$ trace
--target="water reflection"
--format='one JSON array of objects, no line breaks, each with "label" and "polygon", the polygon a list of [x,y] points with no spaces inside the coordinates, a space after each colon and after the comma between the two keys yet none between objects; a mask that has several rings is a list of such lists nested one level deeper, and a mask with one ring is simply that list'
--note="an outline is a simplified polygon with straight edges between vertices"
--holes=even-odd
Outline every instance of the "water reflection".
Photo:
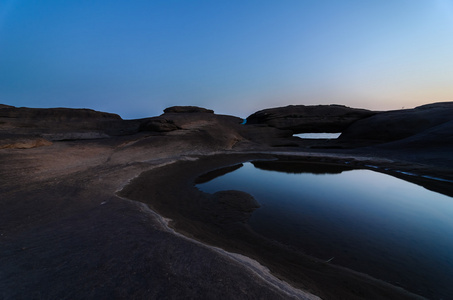
[{"label": "water reflection", "polygon": [[305,139],[334,139],[338,138],[341,134],[342,133],[301,133],[300,134],[296,134],[292,135],[294,136]]},{"label": "water reflection", "polygon": [[[294,164],[279,162],[256,162],[244,164],[241,168],[198,186],[203,191],[211,193],[221,190],[240,190],[252,194],[262,206],[253,213],[249,223],[258,233],[322,259],[360,271],[404,287],[414,292],[436,298],[452,296],[451,278],[453,278],[453,199],[391,176],[368,170],[356,170],[332,165]],[[284,171],[285,173],[270,170]]]},{"label": "water reflection", "polygon": [[342,165],[327,164],[315,163],[297,163],[290,161],[257,161],[252,163],[254,167],[262,170],[275,171],[293,174],[300,174],[304,173],[317,174],[339,174],[345,171],[352,170],[352,168]]}]

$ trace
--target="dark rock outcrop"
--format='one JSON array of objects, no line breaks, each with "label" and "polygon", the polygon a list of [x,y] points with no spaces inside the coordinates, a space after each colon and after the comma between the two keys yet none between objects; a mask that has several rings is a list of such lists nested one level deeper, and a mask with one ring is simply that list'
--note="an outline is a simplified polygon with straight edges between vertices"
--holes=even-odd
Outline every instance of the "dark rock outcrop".
[{"label": "dark rock outcrop", "polygon": [[167,133],[178,131],[176,134],[182,135],[192,131],[202,132],[213,141],[217,141],[221,144],[228,143],[228,149],[240,142],[250,142],[256,145],[263,145],[275,147],[297,146],[297,143],[291,140],[293,133],[291,130],[284,130],[271,127],[265,124],[249,124],[246,126],[242,125],[243,120],[237,117],[225,115],[220,115],[214,114],[212,110],[191,106],[177,106],[164,109],[164,114],[159,116],[140,120],[140,131]]},{"label": "dark rock outcrop", "polygon": [[298,145],[292,141],[292,137],[293,133],[291,130],[283,130],[267,126],[267,125],[258,125],[248,125],[246,126],[242,125],[238,130],[241,135],[248,140],[258,144],[271,146],[272,147],[284,147],[286,146],[293,147]]},{"label": "dark rock outcrop", "polygon": [[48,121],[76,121],[92,119],[100,119],[121,120],[120,116],[116,114],[101,112],[89,109],[82,109],[60,108],[30,108],[22,107],[18,108],[13,106],[1,105],[0,108],[0,118],[12,118],[35,119],[44,119]]},{"label": "dark rock outcrop", "polygon": [[54,141],[59,140],[72,140],[105,138],[111,136],[125,135],[138,132],[139,128],[140,122],[136,120],[128,121],[123,120],[119,115],[86,109],[54,108],[21,108],[5,105],[0,105],[0,135],[11,134],[27,139],[29,135]]},{"label": "dark rock outcrop", "polygon": [[140,131],[145,131],[164,132],[168,132],[180,129],[178,126],[176,126],[172,120],[168,120],[163,118],[150,118],[142,123],[140,126]]},{"label": "dark rock outcrop", "polygon": [[207,109],[194,106],[175,106],[164,109],[164,114],[158,116],[141,120],[140,131],[146,131],[167,132],[182,129],[190,129],[204,126],[204,125],[215,120],[221,120],[225,123],[239,124],[242,120],[236,117],[230,116],[215,115],[212,110]]},{"label": "dark rock outcrop", "polygon": [[174,106],[172,107],[166,108],[164,111],[164,113],[214,113],[214,111],[209,109],[202,108],[194,106]]},{"label": "dark rock outcrop", "polygon": [[[361,109],[356,109],[338,105],[292,106],[262,110],[248,117],[246,125],[241,125],[242,119],[236,117],[216,114],[211,110],[193,106],[178,106],[167,108],[161,116],[135,120],[123,120],[118,115],[86,109],[53,108],[49,109],[18,108],[6,105],[0,105],[0,148],[29,148],[49,145],[54,141],[68,140],[107,139],[113,136],[130,135],[140,133],[177,136],[182,139],[196,139],[201,144],[211,144],[216,149],[232,149],[243,145],[248,148],[267,146],[274,147],[337,148],[353,148],[381,144],[385,144],[394,148],[408,147],[417,148],[453,146],[453,101],[426,105],[411,109],[383,112],[379,113]],[[338,132],[343,132],[339,139],[330,141],[309,142],[293,137],[294,132]]]},{"label": "dark rock outcrop", "polygon": [[15,137],[6,135],[6,138],[3,134],[3,136],[0,136],[0,149],[27,149],[39,147],[52,145],[52,142],[43,138],[30,136],[30,137],[23,136]]},{"label": "dark rock outcrop", "polygon": [[342,105],[318,105],[314,106],[294,105],[284,107],[272,108],[259,111],[253,114],[247,118],[247,124],[265,124],[279,129],[290,130],[294,133],[319,132],[341,132],[353,123],[357,121],[374,115],[376,112],[363,109],[350,108]]},{"label": "dark rock outcrop", "polygon": [[140,131],[146,131],[150,133],[154,132],[165,135],[176,136],[182,141],[188,139],[192,140],[196,150],[198,143],[201,147],[204,145],[209,145],[216,149],[230,149],[245,138],[237,131],[243,119],[231,116],[214,114],[211,110],[190,106],[186,107],[172,107],[164,110],[164,114],[159,116],[140,120],[141,124]]},{"label": "dark rock outcrop", "polygon": [[453,102],[445,102],[441,103],[435,103],[421,106],[411,109],[398,110],[379,113],[369,118],[358,121],[353,124],[344,131],[338,140],[342,141],[352,141],[374,143],[384,143],[397,141],[406,139],[406,142],[410,142],[413,144],[423,145],[453,143],[453,106]]}]

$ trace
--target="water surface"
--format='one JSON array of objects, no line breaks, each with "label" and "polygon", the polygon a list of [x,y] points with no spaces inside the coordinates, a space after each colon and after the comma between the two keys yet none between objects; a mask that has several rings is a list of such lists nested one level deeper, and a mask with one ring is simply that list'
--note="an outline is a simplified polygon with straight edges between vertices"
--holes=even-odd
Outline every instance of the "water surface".
[{"label": "water surface", "polygon": [[300,134],[296,134],[292,135],[294,136],[305,139],[334,139],[338,138],[341,134],[342,133],[301,133]]},{"label": "water surface", "polygon": [[211,193],[221,190],[240,190],[250,193],[262,206],[253,213],[249,223],[255,231],[267,237],[334,264],[342,265],[403,287],[411,291],[436,299],[453,297],[453,198],[427,190],[422,187],[388,175],[368,170],[354,170],[340,166],[304,164],[257,162],[258,169],[251,163],[246,163],[243,167],[205,183],[196,186],[202,190]]}]

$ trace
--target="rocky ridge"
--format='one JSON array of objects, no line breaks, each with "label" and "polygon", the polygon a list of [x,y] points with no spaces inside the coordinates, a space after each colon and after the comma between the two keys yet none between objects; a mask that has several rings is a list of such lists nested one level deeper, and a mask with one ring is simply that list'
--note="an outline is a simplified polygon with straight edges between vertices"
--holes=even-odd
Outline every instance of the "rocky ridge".
[{"label": "rocky ridge", "polygon": [[407,109],[384,112],[357,121],[343,131],[340,140],[349,141],[359,141],[373,143],[385,143],[405,140],[408,143],[428,146],[453,145],[453,107],[453,102],[444,102],[420,106],[413,109]]},{"label": "rocky ridge", "polygon": [[254,113],[247,118],[247,124],[263,124],[280,129],[286,130],[290,130],[294,133],[338,132],[341,132],[354,122],[371,116],[377,113],[369,110],[352,108],[341,105],[315,105],[311,106],[299,105],[291,105],[289,106],[265,109]]},{"label": "rocky ridge", "polygon": [[[53,108],[49,109],[18,108],[6,105],[0,105],[0,148],[29,148],[49,145],[54,141],[73,140],[106,139],[117,136],[132,135],[142,132],[165,134],[184,134],[194,130],[202,132],[221,143],[226,143],[229,148],[246,143],[260,147],[264,145],[271,147],[301,147],[352,148],[384,144],[389,147],[403,147],[404,145],[416,147],[443,147],[453,145],[452,129],[453,125],[453,102],[443,102],[430,104],[410,109],[382,112],[376,112],[337,105],[329,105],[307,106],[301,105],[261,110],[248,117],[246,124],[242,125],[242,119],[236,117],[216,114],[211,110],[192,106],[176,106],[165,109],[163,114],[159,116],[134,120],[124,120],[118,115],[86,109]],[[310,142],[292,137],[297,132],[342,132],[340,138],[326,142]]]}]

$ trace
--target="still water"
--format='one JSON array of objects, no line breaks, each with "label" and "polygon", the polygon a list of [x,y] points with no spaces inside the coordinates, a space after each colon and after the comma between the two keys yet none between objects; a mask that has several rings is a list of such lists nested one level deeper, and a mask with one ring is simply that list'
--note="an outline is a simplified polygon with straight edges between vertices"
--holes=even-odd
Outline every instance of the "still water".
[{"label": "still water", "polygon": [[315,257],[365,273],[425,296],[436,299],[450,299],[453,295],[453,198],[430,191],[422,187],[394,177],[369,170],[351,169],[329,165],[299,164],[276,162],[256,162],[245,164],[237,170],[196,186],[202,191],[212,193],[222,190],[241,190],[253,195],[262,207],[253,212],[249,222],[255,231],[267,237],[295,248]]},{"label": "still water", "polygon": [[292,136],[299,137],[305,139],[336,139],[342,134],[340,133],[303,133],[299,134],[295,134]]}]

